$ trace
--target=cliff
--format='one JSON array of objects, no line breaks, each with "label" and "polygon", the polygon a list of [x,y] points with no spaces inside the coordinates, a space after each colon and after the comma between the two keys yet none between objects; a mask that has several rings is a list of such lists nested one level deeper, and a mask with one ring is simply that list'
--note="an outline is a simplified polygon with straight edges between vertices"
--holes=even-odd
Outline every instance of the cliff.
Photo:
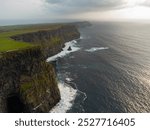
[{"label": "cliff", "polygon": [[41,46],[43,48],[43,52],[46,58],[53,55],[58,54],[56,53],[60,52],[64,45],[64,43],[70,41],[74,39],[78,39],[80,36],[80,32],[79,34],[78,30],[75,25],[62,25],[62,26],[56,29],[48,30],[41,30],[37,32],[28,33],[24,34],[21,34],[16,36],[12,36],[11,38],[18,41],[28,42],[33,44],[37,44]]},{"label": "cliff", "polygon": [[0,112],[49,112],[50,109],[59,102],[60,98],[60,93],[57,85],[54,68],[51,64],[45,62],[45,60],[48,56],[52,56],[60,51],[64,45],[64,43],[74,39],[79,38],[80,35],[76,27],[72,25],[64,25],[56,29],[48,30],[40,30],[40,31],[21,34],[15,36],[11,36],[12,39],[19,41],[28,42],[35,45],[35,46],[14,51],[0,54]]},{"label": "cliff", "polygon": [[82,28],[92,26],[92,24],[91,23],[87,21],[82,21],[84,22],[74,22],[69,24],[75,26],[78,28]]},{"label": "cliff", "polygon": [[[60,95],[57,84],[53,67],[50,64],[46,63],[41,50],[40,47],[33,47],[35,48],[31,48],[12,52],[6,53],[3,54],[0,61],[0,87],[1,85],[0,92],[0,96],[1,94],[0,101],[0,112],[19,112],[17,111],[24,112],[48,112],[60,99]],[[16,97],[17,99],[15,100],[12,99]],[[17,105],[19,106],[14,106]]]}]

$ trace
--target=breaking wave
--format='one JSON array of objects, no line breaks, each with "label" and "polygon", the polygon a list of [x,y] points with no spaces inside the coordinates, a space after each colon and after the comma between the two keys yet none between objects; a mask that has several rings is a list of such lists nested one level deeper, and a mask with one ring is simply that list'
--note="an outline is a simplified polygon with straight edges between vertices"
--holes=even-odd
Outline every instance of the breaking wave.
[{"label": "breaking wave", "polygon": [[[59,58],[63,57],[69,54],[70,53],[80,50],[80,48],[76,46],[77,41],[75,40],[65,43],[65,47],[63,48],[61,52],[53,56],[48,58],[47,61],[48,62],[55,61]],[[68,50],[68,48],[71,48],[71,50]]]},{"label": "breaking wave", "polygon": [[[81,103],[83,103],[86,99],[87,98],[86,93],[83,92],[79,90],[78,89],[76,85],[73,81],[73,79],[68,77],[67,72],[65,75],[64,73],[62,74],[58,73],[57,76],[59,81],[58,82],[58,86],[60,91],[61,99],[59,103],[50,110],[50,113],[64,113],[69,112],[70,109],[71,111],[72,106],[75,104],[81,108],[82,113],[84,110],[80,104]],[[80,48],[76,46],[77,41],[82,39],[82,37],[80,37],[80,39],[75,40],[65,43],[65,47],[63,48],[61,52],[53,56],[48,58],[47,61],[48,62],[55,61],[59,58],[61,58],[69,54],[70,53],[80,50]],[[75,100],[78,98],[80,98],[81,101],[77,104],[75,102]],[[71,50],[68,50],[68,48],[70,48],[71,46]],[[64,76],[64,80],[63,78]]]},{"label": "breaking wave", "polygon": [[69,85],[63,82],[59,82],[58,85],[60,91],[61,97],[61,98],[60,102],[49,112],[54,113],[65,113],[71,108],[77,94],[77,90],[73,88]]},{"label": "breaking wave", "polygon": [[107,47],[92,47],[91,49],[87,49],[84,51],[89,52],[95,52],[96,51],[110,49]]}]

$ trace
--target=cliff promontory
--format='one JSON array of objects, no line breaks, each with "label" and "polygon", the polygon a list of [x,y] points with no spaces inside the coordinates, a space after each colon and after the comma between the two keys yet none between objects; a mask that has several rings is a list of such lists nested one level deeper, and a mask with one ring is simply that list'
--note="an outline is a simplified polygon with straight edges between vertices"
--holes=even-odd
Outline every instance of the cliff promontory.
[{"label": "cliff promontory", "polygon": [[59,52],[60,52],[63,47],[64,47],[64,43],[70,41],[74,39],[78,39],[80,37],[80,33],[78,31],[77,27],[74,25],[63,25],[58,28],[49,30],[42,30],[35,32],[27,33],[14,36],[11,36],[11,38],[15,40],[20,41],[31,43],[37,45],[37,44],[41,46],[43,48],[43,52],[46,58],[47,57],[54,55]]},{"label": "cliff promontory", "polygon": [[[55,72],[53,67],[50,63],[46,63],[46,58],[53,55],[57,53],[61,50],[64,45],[64,43],[69,41],[81,37],[76,27],[72,25],[59,25],[59,27],[52,29],[41,29],[37,31],[21,33],[16,33],[16,35],[11,35],[9,36],[14,43],[14,40],[22,43],[29,43],[33,45],[24,48],[6,51],[0,53],[0,112],[49,112],[49,110],[59,102],[60,98],[60,93],[57,84]],[[2,35],[3,37],[7,35]],[[10,44],[11,42],[9,38]]]}]

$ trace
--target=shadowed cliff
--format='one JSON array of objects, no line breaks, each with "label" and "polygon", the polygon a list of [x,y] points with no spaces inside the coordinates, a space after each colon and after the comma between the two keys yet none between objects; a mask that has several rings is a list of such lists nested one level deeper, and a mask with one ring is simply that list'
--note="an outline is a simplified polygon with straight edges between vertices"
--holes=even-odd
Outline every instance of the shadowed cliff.
[{"label": "shadowed cliff", "polygon": [[[15,112],[16,107],[12,110],[10,110],[14,108],[9,108],[7,107],[11,105],[11,102],[7,101],[12,97],[17,96],[19,101],[25,106],[22,108],[22,112],[48,112],[60,99],[60,95],[57,84],[54,70],[51,64],[46,63],[41,50],[40,47],[35,47],[33,48],[32,48],[21,50],[14,52],[4,53],[3,56],[0,61],[0,74],[1,72],[0,79],[0,96],[1,94],[0,111],[3,112]],[[15,100],[13,101],[12,104],[15,104]]]},{"label": "shadowed cliff", "polygon": [[12,39],[19,41],[28,42],[36,46],[34,46],[27,48],[16,50],[11,52],[11,51],[5,53],[1,53],[0,58],[0,112],[49,112],[49,110],[59,102],[60,98],[60,93],[57,84],[55,72],[52,65],[48,63],[44,60],[49,56],[51,56],[57,53],[61,50],[64,45],[64,43],[69,41],[80,37],[80,34],[75,26],[71,25],[64,25],[56,29],[48,30],[41,30],[36,32],[21,34],[15,36],[11,36]]}]

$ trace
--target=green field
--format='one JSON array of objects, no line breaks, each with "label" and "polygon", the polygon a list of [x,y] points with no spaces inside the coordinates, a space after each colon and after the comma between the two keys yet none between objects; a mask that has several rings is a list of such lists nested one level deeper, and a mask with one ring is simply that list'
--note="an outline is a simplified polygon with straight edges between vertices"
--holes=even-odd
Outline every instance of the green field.
[{"label": "green field", "polygon": [[10,38],[12,36],[13,36],[26,33],[36,32],[40,30],[49,30],[53,29],[58,28],[63,25],[59,24],[37,24],[35,25],[24,25],[12,26],[8,26],[2,27],[1,25],[0,30],[0,52],[3,52],[12,51],[24,48],[33,47],[33,45],[29,43],[18,41],[16,41]]},{"label": "green field", "polygon": [[6,32],[4,33],[0,33],[0,52],[3,52],[16,50],[22,48],[24,48],[32,46],[33,45],[28,43],[16,41],[10,38],[10,36],[12,36],[16,34],[15,32]]}]

